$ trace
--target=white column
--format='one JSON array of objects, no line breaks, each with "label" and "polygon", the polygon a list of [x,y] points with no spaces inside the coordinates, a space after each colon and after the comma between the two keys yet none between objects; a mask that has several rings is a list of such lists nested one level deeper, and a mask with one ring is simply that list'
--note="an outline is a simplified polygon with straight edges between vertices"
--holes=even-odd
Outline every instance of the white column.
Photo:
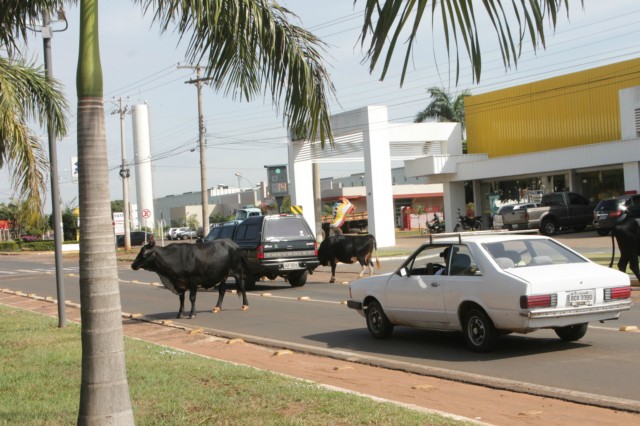
[{"label": "white column", "polygon": [[462,215],[466,214],[465,192],[463,180],[456,182],[447,182],[443,183],[445,223],[446,232],[452,232],[457,222],[458,216],[458,209],[460,209]]},{"label": "white column", "polygon": [[623,164],[624,188],[625,192],[635,191],[636,193],[640,193],[640,162],[628,162]]},{"label": "white column", "polygon": [[309,142],[305,141],[290,141],[288,145],[288,166],[289,192],[292,204],[298,205],[302,206],[304,217],[315,235],[316,234],[315,225],[315,216],[313,186],[313,169],[311,160],[298,160],[302,151],[309,150]]},{"label": "white column", "polygon": [[138,213],[138,218],[143,227],[147,227],[153,229],[155,224],[154,216],[152,174],[151,165],[150,140],[149,121],[148,108],[146,104],[133,105],[132,112],[134,149],[136,190]]},{"label": "white column", "polygon": [[378,247],[384,247],[395,246],[395,235],[394,216],[390,155],[387,108],[383,106],[370,106],[358,111],[366,114],[365,120],[366,126],[363,133],[365,176],[369,233],[373,234],[376,238]]}]

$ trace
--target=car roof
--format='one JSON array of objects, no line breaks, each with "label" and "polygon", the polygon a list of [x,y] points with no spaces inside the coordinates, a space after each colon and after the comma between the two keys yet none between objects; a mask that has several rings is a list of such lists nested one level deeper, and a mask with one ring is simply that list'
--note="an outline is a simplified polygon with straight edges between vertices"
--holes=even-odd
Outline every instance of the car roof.
[{"label": "car roof", "polygon": [[427,239],[424,244],[449,244],[472,243],[476,244],[508,241],[528,239],[533,240],[547,240],[551,238],[531,233],[517,233],[510,231],[512,232],[489,232],[482,234],[475,234],[459,233],[446,235],[441,233],[442,237],[435,237],[431,239]]}]

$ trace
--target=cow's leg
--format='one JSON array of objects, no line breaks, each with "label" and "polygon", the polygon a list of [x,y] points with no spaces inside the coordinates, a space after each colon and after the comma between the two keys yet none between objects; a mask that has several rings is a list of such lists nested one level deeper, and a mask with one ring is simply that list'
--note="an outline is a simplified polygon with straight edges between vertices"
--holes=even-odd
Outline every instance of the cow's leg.
[{"label": "cow's leg", "polygon": [[336,262],[335,258],[333,258],[330,260],[331,270],[331,276],[330,283],[334,283],[335,282],[335,278]]},{"label": "cow's leg", "polygon": [[221,306],[223,302],[224,297],[226,293],[226,278],[219,284],[218,289],[219,297],[216,305],[211,312],[215,313],[219,313],[221,310]]},{"label": "cow's leg", "polygon": [[185,291],[180,291],[178,294],[180,303],[179,310],[177,316],[178,319],[181,319],[183,316],[184,309]]},{"label": "cow's leg", "polygon": [[358,261],[361,267],[361,270],[358,276],[358,278],[362,278],[362,277],[364,274],[366,267],[366,260],[362,257],[358,257]]},{"label": "cow's leg", "polygon": [[235,273],[234,277],[236,281],[236,288],[240,297],[242,297],[242,310],[244,311],[249,309],[249,305],[246,293],[246,289],[245,289],[243,272],[241,272],[236,274]]},{"label": "cow's leg", "polygon": [[196,316],[197,312],[196,311],[196,305],[197,287],[196,285],[192,285],[189,292],[189,297],[191,304],[191,309],[189,317],[190,319]]}]

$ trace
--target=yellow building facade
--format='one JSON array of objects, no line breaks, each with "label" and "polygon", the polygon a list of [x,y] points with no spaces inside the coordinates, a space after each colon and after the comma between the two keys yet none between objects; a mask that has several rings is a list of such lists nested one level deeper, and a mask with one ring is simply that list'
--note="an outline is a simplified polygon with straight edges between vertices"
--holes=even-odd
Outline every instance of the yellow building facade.
[{"label": "yellow building facade", "polygon": [[488,154],[489,158],[530,153],[621,140],[621,128],[619,90],[640,86],[640,62],[639,58],[487,93],[465,98],[465,111],[467,127],[467,148],[469,154]]}]

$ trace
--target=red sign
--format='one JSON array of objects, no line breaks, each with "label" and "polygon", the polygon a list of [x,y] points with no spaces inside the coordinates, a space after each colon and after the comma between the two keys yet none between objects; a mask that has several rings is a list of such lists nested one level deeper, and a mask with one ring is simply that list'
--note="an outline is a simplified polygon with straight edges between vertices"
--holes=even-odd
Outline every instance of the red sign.
[{"label": "red sign", "polygon": [[142,212],[142,217],[145,218],[150,218],[151,216],[151,211],[148,209],[144,209]]}]

